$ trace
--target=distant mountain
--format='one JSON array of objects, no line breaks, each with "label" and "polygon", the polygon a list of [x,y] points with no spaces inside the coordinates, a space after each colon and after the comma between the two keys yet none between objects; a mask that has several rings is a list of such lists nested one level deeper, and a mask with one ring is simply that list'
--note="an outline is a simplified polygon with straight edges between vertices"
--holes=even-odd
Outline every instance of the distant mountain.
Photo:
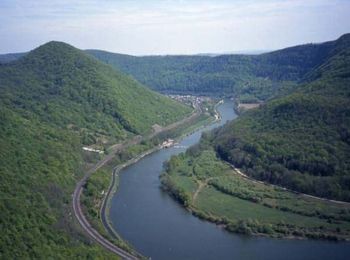
[{"label": "distant mountain", "polygon": [[[193,55],[135,56],[114,53],[98,50],[85,50],[96,58],[133,77],[153,90],[164,92],[192,93],[214,95],[223,95],[234,96],[243,102],[251,102],[264,101],[274,97],[290,93],[299,82],[303,80],[306,75],[327,59],[329,54],[333,51],[336,41],[331,41],[326,43],[301,45],[258,55],[235,54],[215,55]],[[5,58],[0,55],[0,61]]]},{"label": "distant mountain", "polygon": [[200,56],[208,56],[212,57],[226,55],[257,55],[265,53],[271,52],[271,50],[242,50],[240,51],[223,52],[221,53],[199,53],[195,55]]},{"label": "distant mountain", "polygon": [[0,54],[0,64],[3,64],[11,62],[16,60],[26,55],[27,53],[28,52],[24,52],[22,53],[12,53],[4,54]]},{"label": "distant mountain", "polygon": [[223,55],[211,57],[209,56],[151,56],[139,57],[127,55],[117,54],[96,50],[87,50],[87,52],[99,59],[131,75],[144,84],[158,91],[207,93],[208,94],[233,95],[246,102],[260,100],[266,100],[272,97],[290,92],[298,82],[302,80],[307,73],[325,61],[333,50],[337,40],[319,44],[308,44],[284,49],[259,55]]},{"label": "distant mountain", "polygon": [[[260,108],[247,112],[234,121],[214,132],[211,142],[220,157],[240,168],[249,175],[255,178],[284,186],[294,190],[327,198],[350,201],[350,34],[343,36],[336,41],[317,46],[307,46],[315,50],[307,53],[316,53],[305,67],[316,67],[310,71],[305,70],[303,83],[298,86],[291,94],[268,102]],[[300,55],[300,50],[294,48],[284,51],[289,57],[292,52]]]},{"label": "distant mountain", "polygon": [[100,258],[109,259],[115,257],[96,245],[89,244],[81,235],[72,219],[70,202],[72,192],[77,181],[82,176],[82,146],[97,143],[102,145],[123,140],[128,137],[149,132],[153,124],[165,125],[175,121],[190,113],[191,109],[169,99],[146,88],[133,79],[77,49],[67,44],[59,42],[49,42],[15,61],[0,66],[0,180],[0,234],[0,258],[7,259],[46,258]]}]

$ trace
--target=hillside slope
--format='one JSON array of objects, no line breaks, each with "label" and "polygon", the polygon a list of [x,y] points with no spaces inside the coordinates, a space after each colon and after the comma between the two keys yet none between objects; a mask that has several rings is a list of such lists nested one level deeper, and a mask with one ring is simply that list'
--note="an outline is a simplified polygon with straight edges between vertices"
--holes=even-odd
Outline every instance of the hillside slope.
[{"label": "hillside slope", "polygon": [[66,44],[57,42],[51,42],[33,51],[18,61],[2,66],[0,70],[2,98],[7,103],[11,104],[12,108],[23,111],[33,111],[43,120],[51,124],[67,127],[86,133],[96,132],[106,136],[113,136],[117,139],[124,138],[130,133],[137,134],[145,133],[154,124],[165,125],[180,118],[190,110],[154,92],[150,91],[132,79],[76,49]]},{"label": "hillside slope", "polygon": [[206,94],[234,95],[244,101],[266,100],[272,97],[292,91],[296,83],[303,79],[305,75],[322,63],[328,58],[330,54],[334,53],[340,40],[318,44],[309,44],[292,47],[260,55],[223,55],[214,57],[202,56],[152,56],[138,57],[127,55],[116,54],[97,50],[87,50],[87,52],[99,59],[131,75],[144,84],[158,91],[207,93]]},{"label": "hillside slope", "polygon": [[51,42],[36,49],[14,62],[0,66],[0,174],[1,178],[0,189],[0,233],[0,258],[6,259],[21,258],[52,258],[59,259],[82,258],[101,258],[110,259],[114,256],[88,241],[79,231],[71,214],[71,195],[77,181],[82,175],[82,143],[88,144],[114,142],[136,134],[143,134],[150,131],[153,124],[166,125],[190,113],[190,109],[147,89],[134,80],[98,61],[81,51],[63,43]]},{"label": "hillside slope", "polygon": [[[308,73],[321,64],[337,51],[341,39],[318,44],[307,44],[288,48],[258,55],[222,55],[213,57],[196,55],[188,55],[146,56],[140,57],[107,52],[99,50],[88,50],[84,51],[98,59],[131,76],[152,89],[163,92],[190,93],[216,95],[233,95],[243,102],[250,102],[263,101],[290,93],[294,88]],[[21,57],[23,54],[0,55],[0,62],[7,62]],[[345,39],[347,35],[340,37]]]},{"label": "hillside slope", "polygon": [[[202,135],[200,142],[183,153],[172,157],[165,165],[165,172],[161,177],[162,187],[195,215],[221,225],[230,231],[242,234],[277,237],[340,240],[350,240],[350,204],[343,201],[350,201],[350,39],[348,34],[336,41],[322,64],[305,74],[303,83],[297,86],[291,94],[268,101],[264,105],[246,112],[220,128]],[[328,199],[343,200],[336,202]]]},{"label": "hillside slope", "polygon": [[28,53],[24,52],[22,53],[14,53],[0,54],[0,64],[4,64],[17,60],[22,57],[26,55]]},{"label": "hillside slope", "polygon": [[249,175],[255,178],[284,186],[302,192],[328,198],[350,201],[350,88],[350,35],[339,39],[334,50],[326,61],[306,76],[306,82],[298,87],[293,93],[282,98],[276,99],[253,111],[248,112],[235,121],[214,133],[213,144],[220,157],[245,171]]}]

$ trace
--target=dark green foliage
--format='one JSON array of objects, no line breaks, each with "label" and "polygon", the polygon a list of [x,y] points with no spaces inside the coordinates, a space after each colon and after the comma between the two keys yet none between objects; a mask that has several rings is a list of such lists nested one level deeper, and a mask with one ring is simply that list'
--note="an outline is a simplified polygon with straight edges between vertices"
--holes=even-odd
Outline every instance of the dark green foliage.
[{"label": "dark green foliage", "polygon": [[16,60],[27,54],[28,53],[10,53],[6,54],[0,54],[0,64],[3,64],[11,62]]},{"label": "dark green foliage", "polygon": [[[71,211],[71,195],[77,182],[83,175],[82,144],[89,144],[97,142],[122,140],[136,133],[145,133],[151,131],[151,125],[157,123],[163,125],[170,123],[190,112],[190,109],[147,89],[132,79],[101,63],[83,52],[63,43],[51,42],[31,52],[23,58],[0,67],[0,187],[0,259],[75,259],[100,258],[111,259],[116,257],[95,244],[92,244],[80,233]],[[95,187],[89,182],[87,192],[94,194],[99,190],[102,183]]]},{"label": "dark green foliage", "polygon": [[0,231],[1,235],[0,242],[0,258],[5,259],[22,258],[48,258],[63,259],[80,257],[85,258],[109,258],[113,256],[96,245],[92,246],[82,242],[83,240],[74,226],[70,212],[71,194],[80,171],[80,149],[79,138],[66,130],[62,130],[43,124],[28,113],[25,118],[6,108],[1,108],[0,119],[1,123],[0,132],[0,170],[1,180],[0,187],[0,213],[1,217]]},{"label": "dark green foliage", "polygon": [[119,139],[127,136],[128,132],[133,134],[144,133],[154,124],[166,125],[188,113],[188,109],[145,88],[131,78],[127,77],[76,49],[64,43],[51,42],[31,52],[21,59],[2,67],[0,71],[2,99],[3,102],[11,105],[13,109],[25,111],[33,111],[42,119],[51,124],[57,125],[79,131],[84,137],[84,143],[90,143],[96,141],[91,133],[97,138],[103,139],[104,136],[113,137]]},{"label": "dark green foliage", "polygon": [[[169,92],[218,94],[223,95],[234,95],[244,102],[255,102],[259,100],[265,100],[292,91],[296,83],[303,79],[305,75],[322,63],[331,55],[335,54],[341,47],[338,40],[321,44],[308,44],[259,55],[223,55],[214,57],[204,56],[151,56],[139,57],[117,54],[96,50],[86,51],[99,59],[131,75],[141,82],[155,90]],[[345,35],[341,39],[349,36]]]},{"label": "dark green foliage", "polygon": [[[281,188],[250,180],[243,177],[230,168],[228,164],[219,159],[212,148],[207,145],[202,145],[203,141],[198,146],[201,150],[189,150],[184,154],[172,157],[165,167],[166,171],[161,178],[163,186],[168,191],[180,202],[198,217],[223,225],[230,231],[247,235],[254,234],[261,234],[276,237],[294,236],[299,237],[308,237],[316,239],[326,239],[331,240],[348,238],[350,229],[349,222],[349,204],[341,204],[319,200],[287,191]],[[210,138],[207,134],[205,138]]]},{"label": "dark green foliage", "polygon": [[[264,68],[267,68],[266,59],[258,56],[242,55],[227,55],[215,57],[199,56],[155,56],[137,57],[111,53],[95,50],[86,51],[99,59],[131,75],[141,82],[155,90],[159,91],[179,93],[189,93],[219,95],[246,95],[263,100],[273,95],[278,91],[284,91],[294,87],[289,78],[298,79],[293,76],[282,78],[278,75],[278,79],[257,75],[267,73]],[[281,72],[286,74],[290,73],[280,68]],[[289,65],[284,67],[287,71]],[[264,73],[260,72],[262,69]]]},{"label": "dark green foliage", "polygon": [[350,144],[349,140],[350,116],[350,37],[343,37],[335,43],[336,47],[332,57],[309,74],[307,78],[308,83],[302,84],[291,94],[285,97],[273,100],[260,108],[245,114],[235,121],[216,131],[213,142],[219,155],[225,160],[244,170],[249,176],[284,186],[294,190],[323,197],[350,201]]},{"label": "dark green foliage", "polygon": [[[216,156],[234,165],[253,178],[284,186],[297,191],[328,198],[350,201],[350,74],[350,38],[347,34],[332,44],[321,64],[316,65],[320,60],[313,64],[317,67],[305,74],[303,83],[296,87],[292,93],[279,98],[274,98],[260,107],[244,113],[239,118],[208,134],[203,135],[199,144],[188,149],[186,153],[171,159],[166,168],[168,181],[164,185],[170,183],[174,191],[181,189],[194,196],[189,207],[201,218],[226,225],[228,230],[244,234],[265,234],[271,236],[292,236],[334,240],[349,238],[349,204],[317,199],[242,177],[237,172],[228,170],[228,165],[219,160]],[[293,57],[295,49],[287,49]],[[302,67],[297,57],[294,62]],[[274,64],[280,62],[275,59]]]},{"label": "dark green foliage", "polygon": [[171,195],[183,205],[186,207],[190,205],[191,199],[190,195],[181,187],[179,187],[173,182],[169,176],[165,175],[161,175],[161,178],[160,178],[162,185],[163,189],[170,193]]},{"label": "dark green foliage", "polygon": [[[206,56],[149,56],[139,57],[113,53],[97,50],[87,50],[86,52],[94,56],[98,59],[132,76],[137,80],[155,90],[160,91],[180,93],[190,93],[216,95],[233,95],[242,102],[254,102],[268,99],[291,92],[294,88],[296,83],[300,81],[315,68],[342,49],[350,35],[344,35],[339,40],[318,44],[307,44],[259,55],[224,55],[212,57]],[[0,55],[0,60],[13,60],[21,55]]]}]

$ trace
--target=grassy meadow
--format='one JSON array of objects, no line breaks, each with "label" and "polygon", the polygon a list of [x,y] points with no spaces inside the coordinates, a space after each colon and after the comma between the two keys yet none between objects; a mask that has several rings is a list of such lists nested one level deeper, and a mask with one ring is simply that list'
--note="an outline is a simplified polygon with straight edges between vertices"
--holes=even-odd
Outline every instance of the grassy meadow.
[{"label": "grassy meadow", "polygon": [[164,188],[168,190],[194,214],[200,217],[219,224],[223,224],[229,231],[246,234],[265,235],[274,237],[307,238],[338,240],[347,240],[350,235],[350,204],[340,204],[325,200],[321,200],[290,192],[276,186],[250,180],[240,175],[226,163],[217,158],[215,152],[210,148],[198,152],[196,145],[186,153],[172,157],[166,166],[166,172],[161,178]]}]

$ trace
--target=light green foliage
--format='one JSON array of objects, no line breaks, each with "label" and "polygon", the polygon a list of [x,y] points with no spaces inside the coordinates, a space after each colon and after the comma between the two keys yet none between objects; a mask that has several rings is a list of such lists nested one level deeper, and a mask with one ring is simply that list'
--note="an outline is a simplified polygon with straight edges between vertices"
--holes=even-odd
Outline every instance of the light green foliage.
[{"label": "light green foliage", "polygon": [[[245,179],[224,167],[219,171],[215,170],[221,162],[216,156],[236,166],[251,177],[287,187],[293,190],[333,199],[350,200],[350,144],[349,140],[350,118],[350,35],[345,35],[337,41],[323,45],[324,49],[314,57],[319,60],[319,66],[305,74],[305,80],[290,94],[271,100],[259,108],[245,113],[237,119],[210,133],[202,136],[200,143],[189,149],[186,154],[171,159],[167,166],[167,174],[162,177],[164,185],[171,184],[169,190],[176,194],[177,190],[194,196],[197,194],[196,200],[187,200],[186,206],[191,208],[200,217],[219,223],[223,223],[231,231],[248,234],[255,233],[263,233],[275,236],[304,236],[312,238],[333,239],[348,239],[350,232],[349,204],[342,204],[316,199]],[[195,192],[186,188],[176,177],[181,175],[202,182],[202,190]],[[302,46],[295,49],[301,54],[305,51]],[[297,55],[297,60],[302,61],[302,57]],[[277,52],[278,56],[284,52]],[[215,166],[213,170],[210,165]]]},{"label": "light green foliage", "polygon": [[1,108],[0,119],[1,123],[0,132],[0,171],[1,175],[0,202],[0,211],[1,219],[0,230],[1,234],[0,243],[0,258],[6,259],[19,258],[53,258],[57,259],[78,258],[100,258],[110,259],[114,256],[95,245],[89,245],[77,230],[73,223],[70,211],[71,193],[80,174],[79,165],[80,158],[79,154],[80,150],[79,138],[66,130],[62,130],[43,124],[32,116],[27,114],[25,118],[5,108]]},{"label": "light green foliage", "polygon": [[[132,79],[101,63],[83,52],[63,43],[51,42],[33,51],[14,62],[0,66],[0,187],[0,258],[5,259],[112,259],[117,257],[89,240],[81,232],[72,215],[71,208],[72,193],[77,182],[83,175],[82,145],[97,143],[104,145],[108,142],[123,140],[129,136],[149,132],[153,124],[165,125],[175,121],[190,113],[191,109],[166,98],[147,89]],[[109,173],[107,178],[87,183],[87,195],[94,199],[101,192],[101,188],[109,179]],[[93,162],[96,158],[89,157],[89,161]]]},{"label": "light green foliage", "polygon": [[294,190],[327,198],[350,201],[350,131],[350,80],[349,76],[350,66],[350,37],[340,38],[338,45],[342,46],[346,43],[344,49],[335,48],[335,55],[328,60],[308,76],[308,82],[301,85],[291,94],[284,97],[272,100],[260,108],[246,113],[236,120],[215,132],[212,138],[213,145],[221,158],[235,165],[252,177],[287,187]]},{"label": "light green foliage", "polygon": [[142,134],[149,131],[152,124],[166,125],[181,118],[190,111],[190,109],[147,89],[131,78],[126,76],[67,44],[56,42],[51,42],[36,49],[15,62],[2,66],[0,70],[2,101],[20,112],[32,111],[47,123],[77,131],[83,138],[83,142],[89,144],[113,137],[116,140],[127,137],[129,133],[136,134]]},{"label": "light green foliage", "polygon": [[[272,236],[304,236],[327,239],[344,239],[350,236],[350,206],[310,198],[285,191],[280,188],[252,181],[242,177],[233,170],[225,163],[216,157],[214,150],[202,143],[199,152],[194,149],[174,157],[166,164],[166,172],[162,177],[162,183],[175,197],[198,216],[220,224],[225,224],[228,230],[235,232],[249,234],[266,234]],[[201,183],[201,189],[199,187],[196,183]]]}]

